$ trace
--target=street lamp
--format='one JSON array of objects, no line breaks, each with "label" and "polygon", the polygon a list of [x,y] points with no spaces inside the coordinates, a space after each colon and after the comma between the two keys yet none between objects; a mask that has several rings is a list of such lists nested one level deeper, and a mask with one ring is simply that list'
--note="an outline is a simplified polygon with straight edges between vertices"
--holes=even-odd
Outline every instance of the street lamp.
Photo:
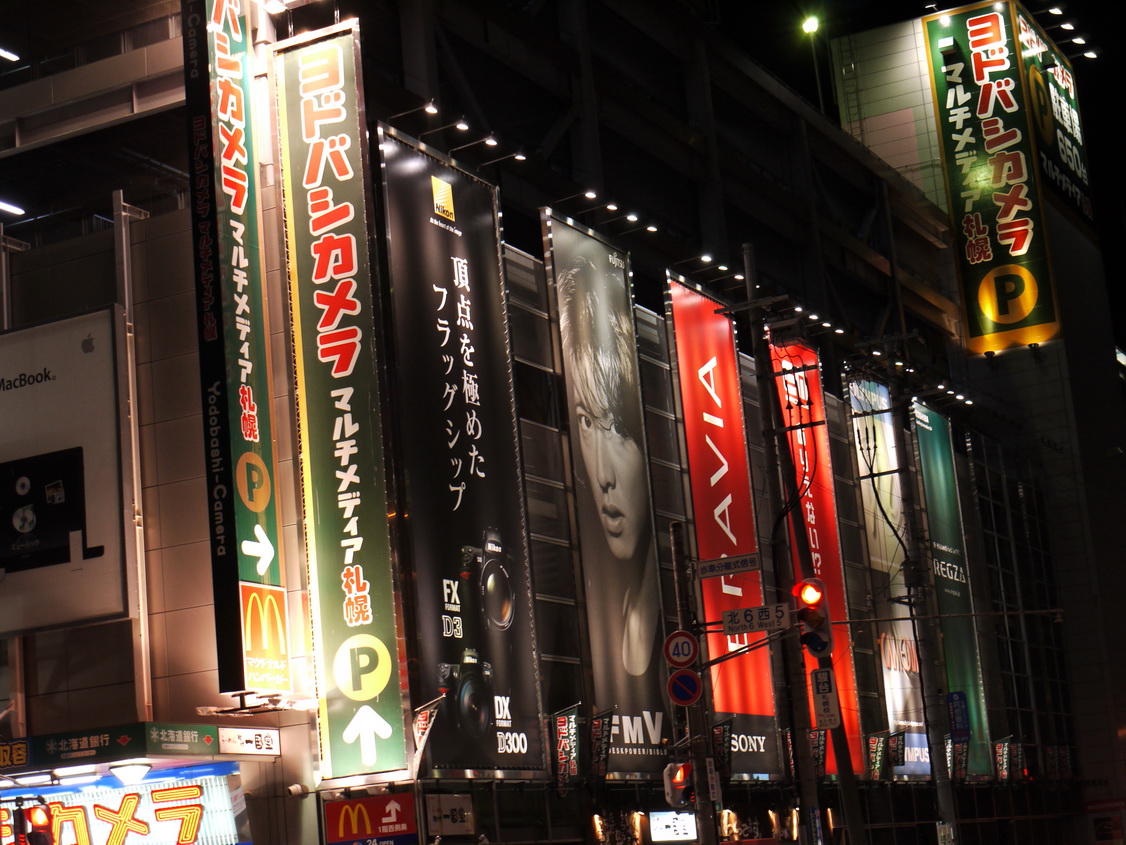
[{"label": "street lamp", "polygon": [[816,16],[810,15],[802,22],[802,30],[809,35],[818,95],[819,110],[824,115],[824,107],[822,87],[816,48],[816,34],[819,28],[819,20]]}]

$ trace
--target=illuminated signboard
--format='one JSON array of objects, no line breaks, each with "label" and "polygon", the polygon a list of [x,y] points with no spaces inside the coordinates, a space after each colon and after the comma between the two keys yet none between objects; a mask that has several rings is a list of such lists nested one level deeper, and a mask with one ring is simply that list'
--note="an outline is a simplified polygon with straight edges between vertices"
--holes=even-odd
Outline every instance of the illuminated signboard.
[{"label": "illuminated signboard", "polygon": [[251,841],[237,766],[228,762],[205,766],[152,771],[141,783],[123,786],[114,775],[95,777],[81,787],[37,787],[33,790],[5,789],[5,804],[0,805],[0,839],[7,842],[12,835],[12,799],[19,796],[34,804],[41,796],[51,811],[53,842],[75,845],[119,845],[124,842],[151,845],[230,845]]},{"label": "illuminated signboard", "polygon": [[396,793],[391,795],[324,802],[324,841],[330,845],[366,845],[377,842],[381,845],[411,845],[418,841],[414,796],[409,793]]},{"label": "illuminated signboard", "polygon": [[[1045,230],[1039,172],[1050,165],[1038,161],[1035,132],[1045,134],[1054,92],[1061,121],[1064,111],[1061,81],[1072,78],[1065,63],[1049,83],[1044,77],[1044,51],[1034,60],[1024,55],[1020,35],[1034,50],[1033,40],[1041,37],[1025,23],[1023,34],[1015,4],[988,2],[922,18],[945,173],[948,201],[962,279],[970,349],[975,352],[997,351],[1010,346],[1047,341],[1058,334],[1058,319]],[[1082,183],[1087,168],[1073,151],[1067,131],[1051,135],[1075,167],[1070,170]],[[1078,132],[1078,118],[1072,120],[1071,100],[1066,101],[1069,127]]]},{"label": "illuminated signboard", "polygon": [[0,635],[71,624],[87,620],[125,617],[136,606],[137,572],[132,534],[124,535],[123,513],[133,513],[130,474],[122,471],[122,434],[125,325],[120,309],[112,308],[0,334],[0,393],[4,406],[0,418],[0,570],[4,571],[0,602]]},{"label": "illuminated signboard", "polygon": [[[662,771],[671,726],[666,718],[665,667],[661,655],[661,607],[657,552],[629,256],[589,231],[541,209],[541,223],[555,292],[571,442],[578,530],[590,641],[594,705],[599,710],[614,708],[609,735],[608,774]],[[595,755],[594,767],[600,771],[601,763]]]},{"label": "illuminated signboard", "polygon": [[[273,444],[265,275],[262,265],[252,111],[253,49],[246,5],[238,0],[183,0],[184,46],[192,173],[193,244],[196,274],[199,350],[217,641],[225,646],[218,650],[219,680],[222,691],[288,692],[293,688],[289,669],[283,568],[280,556],[275,455]],[[250,626],[250,608],[242,602],[261,593],[243,584],[277,588],[281,627],[268,652],[245,645],[247,638],[260,636]]]},{"label": "illuminated signboard", "polygon": [[968,773],[974,775],[990,775],[988,732],[984,692],[965,552],[965,544],[955,468],[951,424],[944,415],[920,403],[913,403],[914,426],[919,455],[930,549],[945,660],[948,691],[965,693],[965,708],[969,724]]},{"label": "illuminated signboard", "polygon": [[526,522],[521,476],[504,281],[500,259],[499,205],[496,188],[381,127],[379,133],[395,358],[392,398],[401,460],[402,551],[413,573],[417,646],[416,701],[429,702],[444,695],[431,721],[424,771],[477,770],[543,771],[545,764]]},{"label": "illuminated signboard", "polygon": [[[796,490],[800,492],[802,509],[812,558],[813,576],[821,579],[827,588],[830,618],[841,623],[848,618],[842,557],[839,534],[824,396],[821,385],[819,357],[815,350],[800,340],[770,345],[778,400],[795,471]],[[855,670],[849,638],[837,632],[833,659],[841,711],[852,760],[860,761],[862,757]],[[806,652],[804,659],[807,672],[818,668],[818,660]],[[827,773],[836,774],[835,751],[830,746]],[[793,549],[796,581],[804,577],[799,565],[798,549]]]},{"label": "illuminated signboard", "polygon": [[315,662],[320,700],[321,776],[327,778],[406,768],[406,741],[386,505],[387,500],[374,351],[375,326],[369,253],[366,160],[359,74],[357,25],[344,24],[275,46],[275,80],[279,122],[300,447],[304,526],[308,559]]},{"label": "illuminated signboard", "polygon": [[1035,18],[1017,4],[1016,9],[1018,39],[1033,133],[1041,184],[1051,191],[1087,223],[1093,220],[1093,208],[1091,199],[1084,132],[1080,117],[1074,72],[1066,55],[1047,37]]},{"label": "illuminated signboard", "polygon": [[[907,595],[904,567],[906,557],[906,524],[899,471],[901,458],[897,451],[889,390],[886,385],[866,380],[849,383],[849,389],[858,475],[876,614],[877,648],[882,671],[888,726],[891,731],[905,733],[909,756],[904,766],[896,768],[894,774],[926,775],[930,773],[929,758],[924,755],[927,747],[918,649],[909,610],[895,599]],[[882,735],[877,746],[883,753]]]},{"label": "illuminated signboard", "polygon": [[[733,323],[727,315],[717,313],[720,303],[674,280],[669,285],[677,368],[690,479],[698,558],[707,561],[757,552],[756,527]],[[717,664],[711,668],[713,704],[716,714],[734,714],[729,750],[736,773],[781,774],[768,648],[761,648]],[[706,619],[720,619],[725,610],[761,605],[764,601],[760,572],[746,572],[702,579],[700,587]],[[729,636],[718,630],[707,634],[708,657],[713,660],[765,641],[766,632]]]}]

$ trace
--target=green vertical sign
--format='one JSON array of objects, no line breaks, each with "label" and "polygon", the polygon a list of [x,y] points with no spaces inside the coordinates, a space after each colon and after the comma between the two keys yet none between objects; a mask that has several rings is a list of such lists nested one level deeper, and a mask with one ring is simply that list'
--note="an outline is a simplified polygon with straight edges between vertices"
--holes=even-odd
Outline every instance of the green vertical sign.
[{"label": "green vertical sign", "polygon": [[291,688],[283,567],[280,559],[275,460],[272,428],[265,276],[262,268],[252,110],[253,44],[244,6],[239,0],[183,0],[185,68],[192,169],[193,242],[196,268],[198,329],[217,638],[223,645],[218,654],[220,687],[226,691],[289,692]]},{"label": "green vertical sign", "polygon": [[375,326],[368,235],[367,157],[358,74],[358,39],[355,24],[342,24],[276,45],[274,63],[294,348],[301,473],[315,663],[318,683],[322,778],[406,769],[407,761],[387,514],[387,499],[373,338]]},{"label": "green vertical sign", "polygon": [[1032,120],[1022,62],[1015,3],[985,2],[922,18],[951,219],[962,278],[970,349],[980,353],[1049,340],[1058,333],[1058,318],[1050,270]]},{"label": "green vertical sign", "polygon": [[964,547],[963,527],[959,504],[949,420],[936,411],[920,403],[915,403],[913,409],[921,472],[932,566],[945,658],[948,690],[965,692],[971,732],[968,773],[986,776],[992,772],[980,662]]}]

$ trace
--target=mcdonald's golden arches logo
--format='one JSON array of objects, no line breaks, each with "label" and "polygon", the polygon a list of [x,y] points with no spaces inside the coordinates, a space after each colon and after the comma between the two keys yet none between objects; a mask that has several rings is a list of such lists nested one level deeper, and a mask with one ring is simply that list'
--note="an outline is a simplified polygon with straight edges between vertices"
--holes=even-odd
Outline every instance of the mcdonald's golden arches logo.
[{"label": "mcdonald's golden arches logo", "polygon": [[353,836],[361,835],[360,824],[361,816],[363,823],[363,835],[368,836],[372,834],[372,827],[367,808],[361,803],[349,803],[340,809],[340,813],[337,825],[337,836],[343,838],[345,834],[345,821],[349,824],[349,834]]},{"label": "mcdonald's golden arches logo", "polygon": [[243,625],[243,645],[245,653],[250,656],[285,659],[288,649],[285,605],[285,588],[244,583],[240,584],[241,590]]}]

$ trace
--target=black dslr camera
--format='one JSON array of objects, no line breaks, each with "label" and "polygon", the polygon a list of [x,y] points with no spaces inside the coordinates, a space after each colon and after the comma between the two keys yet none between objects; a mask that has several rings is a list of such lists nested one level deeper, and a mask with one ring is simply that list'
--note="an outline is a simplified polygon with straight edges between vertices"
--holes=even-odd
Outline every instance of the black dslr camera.
[{"label": "black dslr camera", "polygon": [[463,732],[477,739],[482,739],[487,733],[493,722],[493,695],[492,668],[489,663],[480,661],[476,648],[465,648],[459,664],[439,663],[438,672],[439,688],[449,690],[455,704],[458,723]]},{"label": "black dslr camera", "polygon": [[508,559],[499,532],[494,529],[487,529],[484,533],[482,550],[463,546],[463,556],[468,550],[473,552],[479,565],[478,579],[478,589],[486,630],[506,631],[511,625],[515,614],[515,596],[509,573]]},{"label": "black dslr camera", "polygon": [[[460,575],[464,587],[462,613],[464,637],[460,662],[438,664],[438,688],[445,693],[453,705],[459,726],[464,733],[478,739],[482,739],[493,725],[494,677],[490,657],[499,645],[494,638],[510,628],[515,616],[515,594],[509,574],[511,566],[499,531],[490,527],[484,531],[481,546],[463,546]],[[498,653],[503,660],[503,651]]]}]

